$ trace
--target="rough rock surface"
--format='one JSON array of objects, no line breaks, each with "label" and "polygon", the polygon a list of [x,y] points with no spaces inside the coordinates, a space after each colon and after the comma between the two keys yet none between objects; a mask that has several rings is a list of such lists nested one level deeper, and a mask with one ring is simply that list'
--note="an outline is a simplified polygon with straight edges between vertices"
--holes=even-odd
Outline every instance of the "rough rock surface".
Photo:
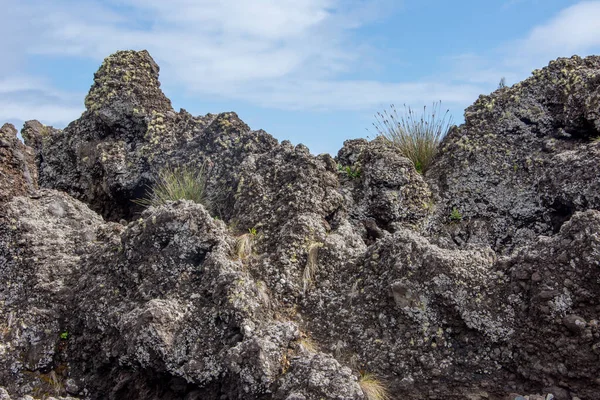
[{"label": "rough rock surface", "polygon": [[[534,71],[530,78],[511,87],[499,89],[488,96],[482,96],[465,111],[465,124],[451,132],[442,143],[440,156],[427,175],[428,181],[439,198],[436,228],[432,231],[437,235],[446,232],[450,242],[461,246],[467,243],[489,244],[497,251],[506,252],[535,240],[537,236],[555,233],[577,211],[600,208],[600,186],[599,173],[600,145],[592,139],[600,136],[600,57],[594,56],[583,59],[575,56],[552,61],[547,68]],[[445,223],[454,207],[461,213],[462,220],[448,229]]]},{"label": "rough rock surface", "polygon": [[17,137],[17,131],[13,125],[9,124],[4,124],[0,129],[0,205],[14,196],[26,194],[31,192],[37,188],[37,170],[32,149],[24,145]]},{"label": "rough rock surface", "polygon": [[[349,140],[335,157],[311,154],[305,146],[278,141],[263,131],[253,131],[233,113],[195,117],[183,110],[175,112],[159,87],[158,68],[147,52],[125,51],[109,56],[96,74],[82,117],[60,131],[29,120],[21,134],[30,148],[18,143],[15,130],[4,126],[1,170],[1,179],[0,248],[0,316],[0,398],[201,399],[364,400],[360,374],[373,373],[385,383],[394,399],[600,399],[600,233],[598,145],[590,139],[600,135],[599,107],[600,59],[561,59],[519,84],[482,97],[466,111],[466,123],[445,138],[441,152],[425,178],[386,140]],[[205,206],[182,200],[144,210],[134,203],[167,165],[205,168],[209,201]],[[35,190],[34,152],[42,189]]]}]

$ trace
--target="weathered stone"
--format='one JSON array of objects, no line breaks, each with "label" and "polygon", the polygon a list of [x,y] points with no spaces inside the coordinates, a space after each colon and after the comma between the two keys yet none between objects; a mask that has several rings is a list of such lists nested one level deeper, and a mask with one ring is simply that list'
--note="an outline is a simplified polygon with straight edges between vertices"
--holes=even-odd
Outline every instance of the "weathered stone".
[{"label": "weathered stone", "polygon": [[[147,52],[125,51],[111,55],[97,72],[83,115],[62,131],[29,120],[21,134],[36,155],[42,190],[36,190],[32,150],[19,142],[11,125],[2,127],[0,177],[0,382],[0,398],[47,398],[70,395],[88,399],[279,399],[284,400],[365,399],[358,380],[362,374],[375,374],[396,398],[431,399],[570,398],[600,399],[600,280],[600,223],[598,145],[589,139],[600,134],[598,107],[599,58],[560,59],[520,84],[482,97],[466,111],[466,124],[452,130],[429,172],[423,178],[395,146],[383,139],[347,141],[336,157],[312,155],[305,146],[278,141],[263,131],[253,131],[233,113],[193,117],[184,110],[176,113],[160,89],[157,66]],[[131,202],[143,195],[165,165],[205,169],[210,203],[202,205],[183,200],[145,209]],[[462,217],[449,218],[455,208]]]},{"label": "weathered stone", "polygon": [[564,325],[571,331],[576,333],[580,333],[581,332],[585,329],[586,325],[586,321],[582,318],[578,316],[574,315],[569,315],[565,317],[564,316],[563,321]]},{"label": "weathered stone", "polygon": [[37,168],[35,164],[33,151],[22,143],[17,137],[17,131],[13,125],[9,124],[4,124],[0,129],[0,205],[14,196],[30,193],[37,188]]},{"label": "weathered stone", "polygon": [[[576,56],[552,61],[547,68],[535,71],[531,77],[509,88],[502,88],[487,96],[482,96],[465,111],[465,124],[451,132],[442,142],[440,154],[425,177],[438,197],[436,218],[432,228],[432,234],[449,236],[448,243],[481,243],[491,245],[495,250],[505,253],[518,246],[530,243],[538,236],[555,233],[577,211],[600,207],[600,145],[591,139],[600,136],[600,105],[600,57],[594,56],[583,59]],[[460,223],[447,226],[447,217],[455,206],[464,217]],[[549,141],[553,150],[547,151]]]}]

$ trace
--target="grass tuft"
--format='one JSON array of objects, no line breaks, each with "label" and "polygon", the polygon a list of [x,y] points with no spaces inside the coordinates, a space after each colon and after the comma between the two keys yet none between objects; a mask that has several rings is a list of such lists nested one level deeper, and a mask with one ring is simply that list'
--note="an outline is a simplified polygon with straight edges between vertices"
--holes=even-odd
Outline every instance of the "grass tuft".
[{"label": "grass tuft", "polygon": [[506,82],[506,81],[505,77],[502,77],[499,82],[498,87],[498,89],[503,89],[507,87]]},{"label": "grass tuft", "polygon": [[258,281],[256,285],[257,286],[257,290],[258,298],[261,302],[265,308],[270,309],[272,305],[271,300],[268,293],[266,284],[262,281]]},{"label": "grass tuft", "polygon": [[305,351],[309,353],[316,353],[320,350],[317,344],[312,338],[308,337],[302,337],[299,342],[299,346]]},{"label": "grass tuft", "polygon": [[242,260],[248,258],[252,253],[252,238],[250,234],[243,234],[236,238],[235,250],[235,254],[237,258]]},{"label": "grass tuft", "polygon": [[251,256],[253,253],[254,242],[257,236],[257,232],[256,228],[250,228],[246,234],[241,235],[236,238],[235,251],[235,255],[238,259],[243,260]]},{"label": "grass tuft", "polygon": [[189,167],[168,167],[161,170],[158,174],[158,178],[154,185],[149,190],[144,198],[134,200],[135,203],[145,207],[155,206],[156,207],[164,205],[169,201],[186,200],[190,200],[208,207],[208,202],[205,191],[206,185],[206,180],[203,167],[198,169]]},{"label": "grass tuft", "polygon": [[361,373],[359,380],[359,384],[367,400],[390,400],[391,398],[388,390],[384,383],[380,380],[374,375],[369,373]]},{"label": "grass tuft", "polygon": [[310,285],[314,282],[314,278],[316,273],[317,265],[318,253],[320,248],[323,247],[323,243],[316,242],[312,242],[308,248],[308,253],[307,262],[304,270],[303,277],[303,289],[304,293],[306,293]]},{"label": "grass tuft", "polygon": [[396,145],[405,157],[411,160],[417,172],[422,173],[426,172],[438,151],[440,142],[447,133],[452,125],[452,120],[448,110],[441,115],[441,102],[433,103],[432,111],[428,113],[427,106],[423,107],[423,113],[419,116],[411,108],[404,105],[404,112],[399,114],[395,106],[391,105],[390,111],[376,114],[376,121],[373,125],[379,135],[387,139]]}]

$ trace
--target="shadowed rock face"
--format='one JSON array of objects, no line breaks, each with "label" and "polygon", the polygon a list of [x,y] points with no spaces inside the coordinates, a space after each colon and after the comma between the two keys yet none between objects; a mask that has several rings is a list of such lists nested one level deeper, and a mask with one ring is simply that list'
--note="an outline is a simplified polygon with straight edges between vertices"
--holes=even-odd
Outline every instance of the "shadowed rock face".
[{"label": "shadowed rock face", "polygon": [[[125,51],[109,56],[96,74],[82,117],[60,131],[30,120],[21,133],[29,147],[22,146],[11,126],[3,126],[0,202],[0,298],[0,399],[24,396],[105,399],[366,399],[359,383],[360,371],[379,375],[395,398],[506,399],[529,393],[564,399],[600,399],[600,213],[598,209],[598,145],[589,139],[599,135],[598,104],[600,62],[597,57],[558,60],[520,84],[483,96],[466,111],[466,122],[443,141],[441,152],[425,178],[386,140],[348,140],[335,159],[329,155],[313,156],[305,146],[279,142],[263,131],[253,131],[233,113],[195,117],[184,111],[174,112],[158,83],[158,68],[147,52]],[[134,204],[165,166],[203,167],[208,173],[209,206],[180,201],[144,210]],[[249,241],[251,251],[240,253],[241,240]],[[35,190],[36,159],[42,190]],[[463,218],[448,218],[455,207]]]}]

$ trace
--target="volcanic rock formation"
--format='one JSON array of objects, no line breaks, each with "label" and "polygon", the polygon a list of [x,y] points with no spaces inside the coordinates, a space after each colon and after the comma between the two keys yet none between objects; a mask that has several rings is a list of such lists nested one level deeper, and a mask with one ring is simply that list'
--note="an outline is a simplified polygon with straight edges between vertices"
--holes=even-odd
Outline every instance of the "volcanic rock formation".
[{"label": "volcanic rock formation", "polygon": [[[600,143],[592,140],[600,135],[600,57],[560,59],[516,85],[481,97],[465,113],[465,124],[454,128],[442,143],[440,153],[424,177],[385,139],[347,141],[336,157],[311,154],[305,146],[278,141],[263,131],[253,131],[233,113],[195,117],[184,110],[176,112],[160,89],[159,68],[147,52],[122,51],[108,57],[97,72],[82,116],[61,131],[30,120],[23,128],[24,147],[9,124],[0,129],[0,338],[0,398],[161,399],[278,399],[282,400],[365,399],[360,374],[375,374],[386,384],[393,399],[515,399],[530,392],[529,399],[600,399]],[[207,206],[183,200],[145,209],[133,201],[144,196],[162,167],[204,168],[207,178]]]}]

